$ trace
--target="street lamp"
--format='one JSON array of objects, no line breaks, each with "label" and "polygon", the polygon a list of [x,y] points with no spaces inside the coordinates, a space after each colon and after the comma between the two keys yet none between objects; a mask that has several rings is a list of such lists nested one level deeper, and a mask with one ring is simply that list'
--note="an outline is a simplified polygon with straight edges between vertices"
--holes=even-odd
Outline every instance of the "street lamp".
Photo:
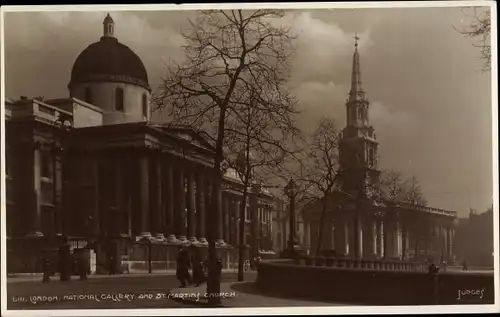
[{"label": "street lamp", "polygon": [[70,116],[62,113],[60,113],[54,124],[55,128],[59,127],[61,144],[59,150],[61,154],[61,178],[62,182],[61,191],[61,207],[60,209],[62,237],[62,243],[59,247],[60,267],[60,281],[66,281],[70,280],[71,274],[70,246],[68,240],[66,229],[66,218],[65,211],[66,205],[64,202],[67,197],[65,197],[65,188],[67,187],[65,174],[67,166],[66,167],[67,155],[67,135],[73,127],[72,121]]},{"label": "street lamp", "polygon": [[284,188],[285,193],[289,198],[290,204],[289,209],[290,207],[289,238],[287,243],[287,247],[284,253],[284,257],[294,257],[295,253],[295,248],[296,244],[295,237],[295,205],[296,187],[296,183],[292,178]]}]

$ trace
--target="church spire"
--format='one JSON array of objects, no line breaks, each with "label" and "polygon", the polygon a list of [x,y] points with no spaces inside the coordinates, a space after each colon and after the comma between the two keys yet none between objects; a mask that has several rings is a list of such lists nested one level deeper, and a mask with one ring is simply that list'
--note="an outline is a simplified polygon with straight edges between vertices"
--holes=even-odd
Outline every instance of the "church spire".
[{"label": "church spire", "polygon": [[103,22],[103,37],[106,38],[114,38],[114,22],[109,13],[108,13]]},{"label": "church spire", "polygon": [[353,62],[351,82],[351,89],[349,95],[349,101],[365,100],[365,94],[362,88],[361,74],[360,65],[360,59],[358,49],[358,42],[359,38],[356,33],[354,37],[355,41],[355,50],[353,56]]}]

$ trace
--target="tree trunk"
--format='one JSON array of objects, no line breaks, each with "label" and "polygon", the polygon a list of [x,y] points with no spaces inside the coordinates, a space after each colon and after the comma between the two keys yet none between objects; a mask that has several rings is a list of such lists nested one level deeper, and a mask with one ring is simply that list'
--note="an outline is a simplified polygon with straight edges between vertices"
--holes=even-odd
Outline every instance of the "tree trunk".
[{"label": "tree trunk", "polygon": [[326,215],[327,207],[327,200],[326,202],[327,196],[328,195],[324,194],[323,197],[322,205],[322,209],[319,226],[318,235],[318,239],[317,243],[315,256],[316,260],[319,258],[322,244],[323,237],[324,225]]},{"label": "tree trunk", "polygon": [[239,215],[240,220],[239,225],[239,235],[238,239],[239,243],[239,249],[238,270],[238,281],[244,281],[244,261],[245,245],[244,241],[245,233],[245,218],[246,202],[248,194],[248,186],[245,186],[244,189],[240,206]]},{"label": "tree trunk", "polygon": [[[213,173],[213,180],[211,206],[210,211],[207,216],[207,229],[208,251],[209,265],[208,269],[207,290],[208,294],[220,294],[220,273],[217,267],[217,254],[215,242],[216,234],[216,230],[215,226],[219,220],[218,214],[219,202],[219,193],[221,185],[220,168],[221,164],[221,160],[216,158],[215,167]],[[210,305],[220,305],[220,298],[216,296],[209,296],[208,301]]]}]

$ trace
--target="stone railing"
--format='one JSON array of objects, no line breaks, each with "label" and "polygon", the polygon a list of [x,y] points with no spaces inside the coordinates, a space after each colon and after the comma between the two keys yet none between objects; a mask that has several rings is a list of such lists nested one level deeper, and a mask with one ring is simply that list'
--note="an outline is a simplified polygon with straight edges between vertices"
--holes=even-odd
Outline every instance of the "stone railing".
[{"label": "stone railing", "polygon": [[310,266],[322,266],[335,268],[354,269],[379,270],[390,271],[402,271],[427,272],[427,264],[420,262],[403,261],[393,260],[375,260],[361,259],[357,260],[350,258],[321,257],[317,259],[310,257],[302,257],[295,260],[294,264]]}]

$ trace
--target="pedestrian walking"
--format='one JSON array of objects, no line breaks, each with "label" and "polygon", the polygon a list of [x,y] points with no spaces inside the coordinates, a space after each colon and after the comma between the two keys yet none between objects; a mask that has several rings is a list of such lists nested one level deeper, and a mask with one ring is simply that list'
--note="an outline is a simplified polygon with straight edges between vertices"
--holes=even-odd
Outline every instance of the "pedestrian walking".
[{"label": "pedestrian walking", "polygon": [[177,266],[176,275],[177,279],[181,282],[181,287],[186,287],[187,284],[191,285],[191,277],[189,272],[190,264],[189,254],[186,248],[179,246],[179,252],[177,258]]},{"label": "pedestrian walking", "polygon": [[194,246],[192,248],[193,254],[191,259],[193,278],[193,283],[197,286],[198,286],[206,281],[206,277],[204,271],[204,262],[200,252],[198,248]]},{"label": "pedestrian walking", "polygon": [[115,275],[115,259],[113,255],[109,255],[108,261],[109,261],[108,265],[108,269],[109,275]]}]

